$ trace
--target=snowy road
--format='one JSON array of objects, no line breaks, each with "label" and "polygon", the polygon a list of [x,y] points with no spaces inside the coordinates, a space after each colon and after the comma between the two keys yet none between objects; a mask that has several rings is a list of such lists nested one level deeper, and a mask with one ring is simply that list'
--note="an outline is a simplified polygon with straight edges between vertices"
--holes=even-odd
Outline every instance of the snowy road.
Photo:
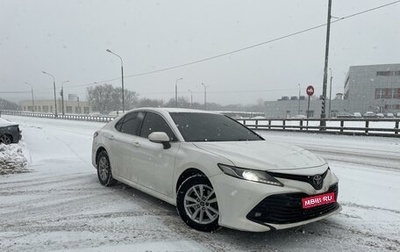
[{"label": "snowy road", "polygon": [[17,122],[23,131],[22,145],[29,162],[28,167],[33,172],[0,176],[0,251],[266,251],[400,251],[400,140],[391,138],[359,137],[293,133],[262,133],[266,139],[296,144],[324,156],[340,179],[339,201],[343,207],[343,211],[339,214],[322,221],[294,229],[263,233],[251,233],[222,229],[215,233],[201,233],[188,228],[177,215],[175,208],[129,187],[119,184],[112,188],[105,188],[98,183],[96,173],[90,162],[92,134],[102,123],[57,120],[9,116],[2,117]]}]

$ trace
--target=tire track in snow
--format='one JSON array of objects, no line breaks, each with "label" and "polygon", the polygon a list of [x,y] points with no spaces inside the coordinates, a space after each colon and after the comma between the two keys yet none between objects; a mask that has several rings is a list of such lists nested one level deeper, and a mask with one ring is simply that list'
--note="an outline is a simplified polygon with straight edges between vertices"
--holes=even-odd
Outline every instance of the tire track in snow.
[{"label": "tire track in snow", "polygon": [[62,142],[71,152],[72,153],[77,157],[80,161],[88,166],[92,167],[91,159],[90,161],[89,161],[85,159],[78,153],[77,153],[71,145],[71,144],[68,143],[62,139],[56,136],[52,136],[55,138],[60,142]]},{"label": "tire track in snow", "polygon": [[[363,238],[363,239],[374,238],[372,239],[377,239],[385,243],[384,248],[385,248],[390,251],[396,251],[398,250],[396,249],[400,247],[400,240],[395,238],[388,238],[388,237],[369,232],[361,230],[356,229],[352,227],[344,226],[335,223],[330,221],[323,220],[322,222],[325,222],[326,225],[331,227],[344,233],[356,234]],[[374,244],[372,247],[378,248],[383,246],[377,246],[379,245],[375,242],[371,242],[370,244]],[[314,234],[313,231],[312,234]]]},{"label": "tire track in snow", "polygon": [[351,207],[359,208],[367,210],[377,210],[389,212],[395,214],[399,214],[400,216],[400,211],[398,210],[390,209],[379,207],[370,206],[362,205],[357,204],[349,202],[340,202],[340,204],[344,206]]},{"label": "tire track in snow", "polygon": [[394,157],[386,155],[387,156],[382,156],[366,154],[355,152],[354,151],[350,153],[349,152],[334,150],[322,150],[320,149],[307,147],[306,149],[312,152],[320,154],[323,157],[328,160],[332,160],[340,162],[364,165],[375,168],[396,171],[400,171],[400,156]]}]

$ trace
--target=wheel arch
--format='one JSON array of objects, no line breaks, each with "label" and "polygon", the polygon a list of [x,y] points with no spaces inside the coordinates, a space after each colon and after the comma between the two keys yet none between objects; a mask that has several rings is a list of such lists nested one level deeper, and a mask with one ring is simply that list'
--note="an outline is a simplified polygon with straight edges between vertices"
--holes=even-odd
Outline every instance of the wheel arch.
[{"label": "wheel arch", "polygon": [[178,179],[176,183],[175,190],[175,192],[177,192],[181,184],[188,178],[194,175],[199,175],[203,176],[208,179],[205,173],[200,170],[196,168],[189,168],[182,172]]},{"label": "wheel arch", "polygon": [[98,159],[99,155],[102,151],[106,151],[104,152],[108,153],[106,149],[104,147],[100,146],[96,151],[95,159],[96,167],[97,168],[98,163]]}]

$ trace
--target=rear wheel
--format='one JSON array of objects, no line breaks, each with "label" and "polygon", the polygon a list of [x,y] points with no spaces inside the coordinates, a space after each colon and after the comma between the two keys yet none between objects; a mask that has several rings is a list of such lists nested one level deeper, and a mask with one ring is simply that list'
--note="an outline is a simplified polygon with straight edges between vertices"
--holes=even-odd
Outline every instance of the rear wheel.
[{"label": "rear wheel", "polygon": [[6,134],[2,135],[0,137],[0,143],[7,144],[11,144],[12,142],[12,137]]},{"label": "rear wheel", "polygon": [[183,182],[179,188],[177,194],[177,209],[180,216],[187,225],[199,231],[210,232],[219,228],[218,222],[219,216],[218,205],[215,192],[209,180],[205,176],[197,174],[190,177]]},{"label": "rear wheel", "polygon": [[118,182],[112,176],[111,167],[108,155],[106,151],[101,151],[98,156],[97,167],[97,172],[99,181],[102,185],[107,186],[112,186],[116,184]]}]

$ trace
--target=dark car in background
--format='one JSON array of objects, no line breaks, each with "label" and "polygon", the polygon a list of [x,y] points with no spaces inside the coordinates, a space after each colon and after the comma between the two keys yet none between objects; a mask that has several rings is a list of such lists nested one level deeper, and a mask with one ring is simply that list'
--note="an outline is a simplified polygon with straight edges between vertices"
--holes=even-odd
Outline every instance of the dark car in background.
[{"label": "dark car in background", "polygon": [[18,143],[22,136],[19,127],[19,125],[5,120],[0,118],[0,143],[6,144],[17,143]]}]

